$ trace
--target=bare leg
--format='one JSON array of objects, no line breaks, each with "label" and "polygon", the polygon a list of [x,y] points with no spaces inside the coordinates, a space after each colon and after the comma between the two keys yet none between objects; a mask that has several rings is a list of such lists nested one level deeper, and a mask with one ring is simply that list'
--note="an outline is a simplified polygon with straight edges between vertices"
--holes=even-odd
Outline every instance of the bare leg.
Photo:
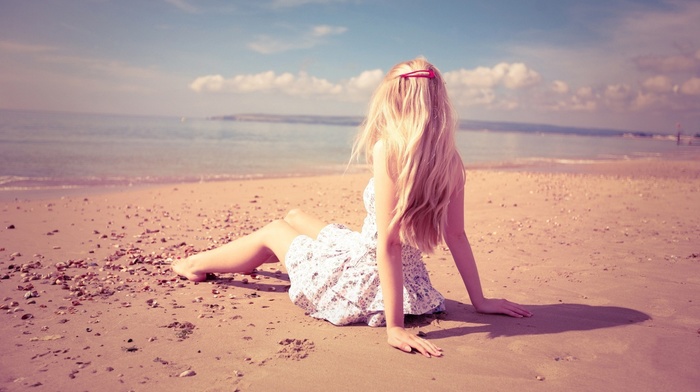
[{"label": "bare leg", "polygon": [[[326,223],[308,214],[300,209],[291,209],[284,218],[284,221],[288,223],[294,230],[300,234],[308,236],[315,239],[323,227],[327,225]],[[275,263],[281,260],[273,253],[264,263]]]},{"label": "bare leg", "polygon": [[319,232],[328,224],[319,219],[306,213],[300,209],[292,209],[287,214],[284,219],[288,224],[301,234],[306,235],[314,239],[318,236]]},{"label": "bare leg", "polygon": [[207,273],[243,273],[252,271],[263,263],[274,257],[278,260],[283,259],[292,241],[300,233],[284,220],[277,220],[246,236],[237,239],[216,249],[194,255],[186,259],[173,263],[172,267],[174,272],[196,282],[205,280]]}]

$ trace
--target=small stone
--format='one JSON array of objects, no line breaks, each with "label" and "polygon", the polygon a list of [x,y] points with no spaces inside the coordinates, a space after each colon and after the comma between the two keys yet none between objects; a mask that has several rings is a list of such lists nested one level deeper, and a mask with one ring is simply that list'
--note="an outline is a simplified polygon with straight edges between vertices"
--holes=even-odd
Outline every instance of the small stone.
[{"label": "small stone", "polygon": [[7,228],[8,229],[14,229],[16,228],[14,224],[10,224],[12,225],[8,225]]},{"label": "small stone", "polygon": [[34,297],[38,297],[38,292],[36,291],[27,291],[24,295],[24,297],[25,299],[29,299]]},{"label": "small stone", "polygon": [[193,370],[188,370],[179,374],[178,377],[189,377],[197,375],[195,374],[197,373]]},{"label": "small stone", "polygon": [[545,377],[543,376],[539,376],[539,375],[535,378],[539,381],[544,381],[545,379]]}]

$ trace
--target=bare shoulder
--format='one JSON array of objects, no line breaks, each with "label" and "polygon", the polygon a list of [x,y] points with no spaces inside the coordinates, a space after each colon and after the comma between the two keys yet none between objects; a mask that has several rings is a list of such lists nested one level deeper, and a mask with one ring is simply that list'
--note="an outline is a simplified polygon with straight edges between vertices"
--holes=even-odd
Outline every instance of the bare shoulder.
[{"label": "bare shoulder", "polygon": [[379,187],[383,188],[385,186],[393,186],[393,181],[390,175],[387,160],[387,155],[384,142],[380,140],[373,145],[372,168],[373,174],[375,181],[375,190]]},{"label": "bare shoulder", "polygon": [[452,180],[455,185],[455,189],[465,188],[464,187],[466,183],[466,174],[463,162],[459,153],[455,150],[455,155],[453,163],[454,167],[452,171]]},{"label": "bare shoulder", "polygon": [[385,146],[383,140],[379,140],[374,144],[373,149],[373,157],[379,157],[383,159],[385,156]]}]

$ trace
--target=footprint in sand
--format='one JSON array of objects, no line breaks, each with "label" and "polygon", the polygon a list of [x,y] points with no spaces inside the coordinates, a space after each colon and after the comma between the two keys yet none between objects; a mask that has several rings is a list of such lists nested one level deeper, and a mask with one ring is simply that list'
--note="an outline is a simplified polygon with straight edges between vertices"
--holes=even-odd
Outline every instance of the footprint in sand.
[{"label": "footprint in sand", "polygon": [[315,346],[313,342],[307,339],[293,339],[287,338],[280,341],[279,344],[284,346],[278,350],[278,358],[300,360],[307,357],[309,353],[315,351]]}]

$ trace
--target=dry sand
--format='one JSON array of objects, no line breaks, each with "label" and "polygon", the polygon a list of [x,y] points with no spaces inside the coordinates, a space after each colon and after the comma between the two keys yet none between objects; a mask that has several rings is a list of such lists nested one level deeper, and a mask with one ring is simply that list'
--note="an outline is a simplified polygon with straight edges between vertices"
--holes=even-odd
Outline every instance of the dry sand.
[{"label": "dry sand", "polygon": [[283,265],[268,265],[253,276],[223,275],[217,280],[197,284],[176,279],[169,270],[169,260],[221,244],[282,216],[289,208],[300,207],[328,221],[339,221],[359,230],[364,214],[360,197],[369,174],[341,176],[176,185],[37,199],[0,202],[0,391],[231,391],[420,390],[473,391],[535,390],[696,391],[700,378],[700,160],[690,161],[643,161],[585,165],[568,174],[474,171],[468,173],[466,209],[468,234],[477,257],[486,295],[504,297],[527,305],[536,314],[527,320],[475,313],[447,251],[442,248],[425,259],[434,284],[448,299],[446,314],[408,319],[408,327],[443,346],[445,356],[431,359],[402,353],[387,346],[383,329],[364,326],[339,327],[308,317],[288,300],[288,282]]}]

